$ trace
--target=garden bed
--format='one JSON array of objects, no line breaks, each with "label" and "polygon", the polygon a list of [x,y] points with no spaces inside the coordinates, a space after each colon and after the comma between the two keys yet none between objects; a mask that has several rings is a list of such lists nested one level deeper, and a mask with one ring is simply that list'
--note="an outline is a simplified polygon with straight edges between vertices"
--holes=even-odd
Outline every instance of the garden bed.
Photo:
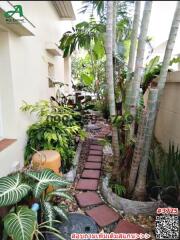
[{"label": "garden bed", "polygon": [[114,193],[113,192],[111,188],[109,188],[109,181],[108,177],[104,177],[102,180],[101,192],[106,201],[113,207],[117,209],[118,210],[123,210],[125,214],[131,214],[138,215],[136,214],[154,215],[156,214],[156,210],[161,204],[161,202],[160,201],[150,202],[152,201],[145,202],[137,201],[128,199],[121,197]]}]

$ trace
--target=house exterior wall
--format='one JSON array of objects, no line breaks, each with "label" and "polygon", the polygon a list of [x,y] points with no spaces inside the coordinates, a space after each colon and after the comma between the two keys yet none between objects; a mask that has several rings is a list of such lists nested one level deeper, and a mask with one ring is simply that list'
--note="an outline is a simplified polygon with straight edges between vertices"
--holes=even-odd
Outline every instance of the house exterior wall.
[{"label": "house exterior wall", "polygon": [[9,146],[0,153],[0,177],[8,174],[11,172],[23,167],[23,160],[24,149],[26,142],[26,131],[28,127],[33,121],[33,118],[23,113],[19,110],[23,100],[30,103],[33,103],[42,99],[49,99],[50,96],[55,94],[55,90],[53,88],[49,88],[48,79],[48,63],[54,64],[54,73],[55,81],[66,82],[70,83],[70,76],[71,68],[66,59],[66,65],[62,56],[55,56],[47,52],[46,48],[46,44],[50,42],[58,44],[59,40],[64,32],[71,28],[71,21],[61,21],[54,7],[50,1],[10,1],[14,4],[22,4],[24,14],[35,26],[35,36],[19,36],[15,33],[4,28],[0,28],[0,94],[1,114],[0,119],[2,127],[1,133],[4,138],[14,138],[18,140],[15,143]]},{"label": "house exterior wall", "polygon": [[[160,143],[161,143],[163,148],[167,153],[170,141],[179,146],[180,148],[180,93],[180,71],[175,71],[177,72],[172,72],[168,73],[167,79],[166,81],[165,88],[161,97],[160,102],[159,110],[157,115],[155,127],[155,136]],[[148,92],[148,90],[145,95],[145,105],[147,104]]]}]

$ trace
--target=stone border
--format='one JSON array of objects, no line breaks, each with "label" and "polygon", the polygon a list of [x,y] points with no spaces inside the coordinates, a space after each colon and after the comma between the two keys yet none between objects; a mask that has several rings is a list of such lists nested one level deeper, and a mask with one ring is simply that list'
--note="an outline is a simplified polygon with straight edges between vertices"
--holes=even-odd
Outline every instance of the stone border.
[{"label": "stone border", "polygon": [[151,202],[146,202],[136,201],[120,197],[119,196],[112,192],[112,189],[108,187],[109,183],[109,179],[110,178],[106,177],[102,179],[101,191],[102,195],[109,204],[116,209],[122,211],[124,211],[125,214],[131,214],[138,215],[136,214],[155,215],[156,213],[156,209],[161,206],[161,201]]},{"label": "stone border", "polygon": [[70,171],[65,174],[64,175],[64,176],[68,181],[73,182],[74,182],[76,175],[78,165],[81,152],[82,148],[83,141],[80,141],[78,144],[75,155],[73,159],[73,165],[70,170]]}]

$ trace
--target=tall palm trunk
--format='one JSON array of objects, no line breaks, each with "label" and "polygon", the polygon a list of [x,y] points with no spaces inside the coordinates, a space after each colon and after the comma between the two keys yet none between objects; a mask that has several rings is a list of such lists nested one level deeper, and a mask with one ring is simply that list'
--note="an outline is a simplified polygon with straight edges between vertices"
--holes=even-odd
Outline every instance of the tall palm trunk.
[{"label": "tall palm trunk", "polygon": [[139,169],[137,183],[135,189],[134,195],[137,199],[141,200],[144,199],[146,192],[146,177],[148,162],[150,147],[151,147],[152,135],[155,122],[155,119],[157,111],[157,107],[159,103],[160,96],[161,96],[164,88],[167,76],[168,69],[172,53],[174,47],[177,34],[179,28],[180,20],[180,3],[178,0],[172,23],[166,48],[162,66],[161,68],[160,77],[157,89],[151,90],[149,96],[148,105],[148,109],[150,109],[150,112],[147,121],[146,125],[146,129],[143,155],[142,158]]},{"label": "tall palm trunk", "polygon": [[142,156],[145,133],[145,124],[147,116],[147,112],[145,109],[142,114],[141,122],[140,122],[137,135],[137,142],[135,146],[132,162],[129,176],[128,185],[128,193],[131,194],[134,189],[134,188],[136,181],[138,170],[141,159]]},{"label": "tall palm trunk", "polygon": [[179,28],[180,20],[180,3],[178,0],[172,23],[171,29],[170,31],[168,40],[166,48],[164,57],[163,62],[161,69],[160,76],[158,84],[158,91],[159,89],[158,97],[159,99],[162,94],[165,84],[167,76],[168,69],[171,58],[171,57],[175,43],[177,34]]},{"label": "tall palm trunk", "polygon": [[131,90],[132,74],[134,70],[134,64],[135,60],[136,48],[137,43],[138,33],[140,22],[140,15],[141,3],[140,1],[136,1],[135,4],[135,9],[134,14],[133,25],[131,35],[131,42],[129,55],[128,66],[127,81],[126,98],[126,106],[129,111],[130,104]]},{"label": "tall palm trunk", "polygon": [[[106,41],[105,45],[106,53],[106,73],[107,81],[108,99],[110,115],[111,118],[116,115],[115,96],[114,86],[113,71],[113,5],[114,7],[113,1],[107,1],[107,15],[106,34]],[[112,144],[113,148],[114,158],[115,161],[114,166],[116,166],[116,170],[119,165],[119,157],[120,157],[119,153],[119,149],[118,132],[117,128],[113,126],[112,129]],[[115,172],[111,173],[114,174],[114,173]]]},{"label": "tall palm trunk", "polygon": [[130,100],[130,111],[133,116],[134,118],[136,114],[136,107],[138,102],[139,96],[139,92],[141,79],[143,71],[143,66],[144,56],[145,50],[146,40],[150,18],[152,6],[152,1],[146,1],[145,3],[141,25],[140,34],[138,42],[137,54],[136,58],[135,67],[134,77],[132,81],[131,95]]},{"label": "tall palm trunk", "polygon": [[134,197],[138,199],[139,200],[144,200],[144,198],[146,194],[146,179],[147,169],[149,157],[149,153],[151,145],[151,141],[153,133],[154,123],[155,118],[156,114],[156,110],[158,95],[158,89],[151,89],[149,93],[147,109],[147,119],[144,123],[144,126],[143,126],[145,134],[144,135],[144,143],[140,143],[142,144],[143,151],[141,152],[144,153],[140,155],[140,162],[137,182],[134,193]]}]

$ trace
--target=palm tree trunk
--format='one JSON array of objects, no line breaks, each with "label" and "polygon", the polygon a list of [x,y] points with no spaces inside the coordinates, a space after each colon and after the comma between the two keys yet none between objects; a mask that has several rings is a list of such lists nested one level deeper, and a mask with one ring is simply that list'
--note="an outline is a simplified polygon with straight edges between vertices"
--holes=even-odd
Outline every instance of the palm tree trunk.
[{"label": "palm tree trunk", "polygon": [[[106,42],[105,46],[106,52],[106,73],[107,81],[108,99],[110,115],[111,118],[116,115],[115,96],[114,86],[113,71],[113,4],[114,6],[113,1],[107,1],[107,15],[106,34]],[[116,167],[119,166],[119,159],[120,155],[119,150],[118,131],[116,127],[113,127],[112,130],[112,141],[114,157],[115,163],[114,164]]]},{"label": "palm tree trunk", "polygon": [[115,1],[113,1],[113,55],[115,56],[117,52],[117,48],[116,37],[116,26],[117,18],[116,20],[117,16],[117,4],[119,4]]},{"label": "palm tree trunk", "polygon": [[170,31],[168,40],[162,65],[159,79],[158,84],[158,89],[159,91],[158,96],[159,94],[158,99],[161,96],[164,88],[167,76],[168,69],[171,58],[172,52],[175,44],[177,33],[179,28],[180,20],[180,3],[178,0],[172,23],[171,29]]},{"label": "palm tree trunk", "polygon": [[166,48],[162,66],[161,68],[160,77],[157,89],[155,89],[151,90],[149,95],[148,102],[149,115],[147,121],[146,125],[146,129],[143,154],[139,169],[137,182],[134,193],[135,198],[136,198],[140,200],[144,199],[146,191],[146,176],[148,163],[149,153],[151,145],[153,129],[155,124],[155,119],[159,102],[158,100],[162,94],[165,84],[167,76],[168,69],[172,53],[174,47],[177,34],[179,28],[180,20],[180,3],[178,0],[172,23]]},{"label": "palm tree trunk", "polygon": [[140,15],[141,3],[140,1],[136,1],[135,4],[135,10],[134,14],[133,25],[131,35],[131,42],[129,55],[128,66],[127,81],[126,98],[126,106],[129,111],[130,100],[131,94],[131,87],[132,74],[134,70],[134,65],[135,59],[136,49],[138,34],[140,19]]},{"label": "palm tree trunk", "polygon": [[152,1],[146,1],[145,3],[141,25],[140,34],[138,42],[137,56],[136,57],[135,70],[134,77],[132,81],[131,95],[130,100],[130,111],[133,117],[135,117],[136,113],[136,107],[138,102],[140,85],[142,75],[143,71],[143,66],[144,56],[145,50],[146,40],[150,18],[152,6]]},{"label": "palm tree trunk", "polygon": [[145,109],[142,114],[142,116],[139,128],[138,129],[137,138],[137,142],[135,146],[132,162],[130,171],[129,180],[128,189],[128,193],[131,194],[134,189],[134,188],[136,181],[138,170],[142,155],[143,149],[144,140],[145,134],[145,130],[144,128],[147,116],[147,112]]},{"label": "palm tree trunk", "polygon": [[138,199],[139,200],[144,200],[144,199],[146,192],[146,178],[148,162],[149,158],[149,154],[151,146],[151,141],[153,133],[154,123],[155,118],[156,114],[156,110],[158,95],[158,89],[151,89],[149,95],[147,109],[147,115],[146,122],[145,120],[142,127],[144,130],[144,142],[141,142],[141,146],[143,149],[141,156],[139,157],[141,162],[140,161],[139,172],[137,182],[134,193],[134,197]]}]

